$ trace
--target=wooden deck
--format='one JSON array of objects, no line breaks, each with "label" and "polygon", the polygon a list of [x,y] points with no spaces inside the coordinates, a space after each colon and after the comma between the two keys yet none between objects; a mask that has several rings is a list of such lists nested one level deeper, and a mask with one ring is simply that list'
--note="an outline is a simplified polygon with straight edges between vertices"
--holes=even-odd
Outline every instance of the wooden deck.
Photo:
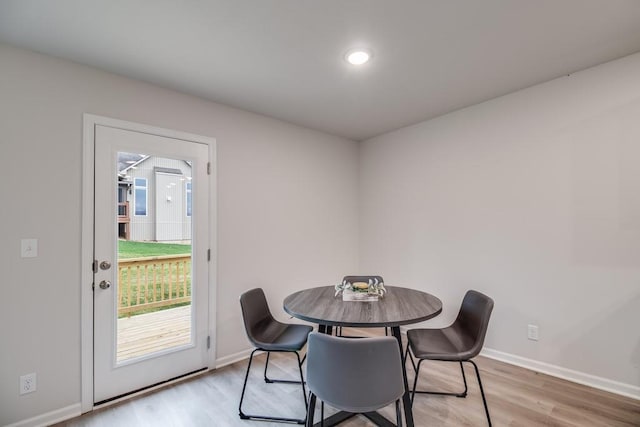
[{"label": "wooden deck", "polygon": [[118,319],[118,341],[117,358],[118,362],[189,343],[191,335],[191,305],[128,317]]}]

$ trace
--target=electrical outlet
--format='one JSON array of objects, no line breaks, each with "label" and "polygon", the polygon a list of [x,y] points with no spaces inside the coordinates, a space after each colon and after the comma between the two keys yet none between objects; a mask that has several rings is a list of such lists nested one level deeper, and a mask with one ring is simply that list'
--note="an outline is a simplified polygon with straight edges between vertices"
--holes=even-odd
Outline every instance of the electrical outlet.
[{"label": "electrical outlet", "polygon": [[33,258],[38,256],[38,239],[31,238],[29,239],[21,239],[21,258]]},{"label": "electrical outlet", "polygon": [[528,324],[527,336],[529,340],[538,341],[539,339],[539,327],[536,325]]},{"label": "electrical outlet", "polygon": [[37,384],[36,381],[36,373],[31,373],[20,376],[20,395],[23,395],[29,393],[35,392]]}]

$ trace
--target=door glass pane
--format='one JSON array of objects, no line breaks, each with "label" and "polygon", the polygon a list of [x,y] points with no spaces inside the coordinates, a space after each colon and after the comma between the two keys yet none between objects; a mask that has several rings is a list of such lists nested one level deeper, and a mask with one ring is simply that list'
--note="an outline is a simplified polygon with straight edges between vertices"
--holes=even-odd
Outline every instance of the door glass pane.
[{"label": "door glass pane", "polygon": [[192,229],[191,192],[192,178],[191,163],[184,160],[159,157],[151,155],[119,152],[118,157],[118,190],[117,225],[118,229],[117,286],[116,306],[117,314],[117,328],[116,359],[118,363],[156,353],[179,348],[192,343],[192,244]]}]

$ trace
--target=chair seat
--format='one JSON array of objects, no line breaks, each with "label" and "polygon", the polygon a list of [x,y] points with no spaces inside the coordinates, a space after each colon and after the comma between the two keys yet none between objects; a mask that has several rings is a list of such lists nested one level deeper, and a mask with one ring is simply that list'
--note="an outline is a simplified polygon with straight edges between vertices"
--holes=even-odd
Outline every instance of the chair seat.
[{"label": "chair seat", "polygon": [[256,329],[255,335],[252,340],[255,347],[268,351],[300,351],[307,341],[308,334],[313,331],[313,327],[306,325],[290,324],[286,324],[276,321],[271,320],[265,321],[263,325],[259,325]]},{"label": "chair seat", "polygon": [[421,359],[451,361],[456,361],[467,360],[475,356],[474,345],[475,341],[472,336],[463,332],[459,328],[448,327],[443,329],[412,329],[407,332],[408,342],[412,352],[417,358]]}]

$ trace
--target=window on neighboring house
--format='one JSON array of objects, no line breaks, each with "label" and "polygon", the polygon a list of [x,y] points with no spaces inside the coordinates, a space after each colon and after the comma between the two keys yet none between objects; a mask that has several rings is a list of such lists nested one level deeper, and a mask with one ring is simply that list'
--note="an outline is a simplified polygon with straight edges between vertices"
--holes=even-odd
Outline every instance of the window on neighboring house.
[{"label": "window on neighboring house", "polygon": [[135,215],[140,216],[147,216],[147,179],[143,178],[135,178],[134,181],[135,207]]},{"label": "window on neighboring house", "polygon": [[192,214],[192,182],[186,182],[186,216],[191,218]]}]

